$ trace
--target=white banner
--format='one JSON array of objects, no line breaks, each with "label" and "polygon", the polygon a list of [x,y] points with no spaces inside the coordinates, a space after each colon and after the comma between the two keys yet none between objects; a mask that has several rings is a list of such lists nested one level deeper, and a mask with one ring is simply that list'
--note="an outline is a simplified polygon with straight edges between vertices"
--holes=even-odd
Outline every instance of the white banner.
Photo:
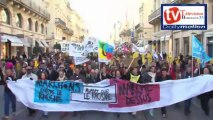
[{"label": "white banner", "polygon": [[95,102],[99,103],[97,102],[104,103],[116,103],[116,86],[114,85],[110,86],[103,87],[91,86],[85,86],[83,89],[83,93],[85,94],[77,93],[71,93],[71,101],[88,102]]},{"label": "white banner", "polygon": [[85,53],[85,49],[83,44],[81,43],[75,43],[71,42],[69,46],[69,56],[80,57],[86,57],[87,55],[87,53]]},{"label": "white banner", "polygon": [[88,53],[92,52],[96,52],[97,54],[98,50],[98,40],[94,38],[90,37],[88,38],[86,38],[83,43],[84,47],[85,47],[85,51],[89,52]]},{"label": "white banner", "polygon": [[143,47],[138,47],[134,44],[132,42],[132,52],[139,52],[141,54],[146,54],[148,50],[149,45],[147,45]]},{"label": "white banner", "polygon": [[70,44],[66,42],[62,42],[60,43],[61,45],[61,52],[65,53],[69,53],[69,46]]},{"label": "white banner", "polygon": [[74,57],[75,66],[76,65],[82,64],[89,61],[91,59],[89,59],[85,57]]},{"label": "white banner", "polygon": [[[32,81],[28,79],[23,79],[16,81],[9,81],[8,86],[18,99],[26,106],[35,109],[46,111],[85,111],[92,110],[96,111],[115,112],[132,112],[155,108],[158,108],[171,105],[188,99],[213,90],[213,75],[205,75],[199,77],[177,80],[170,80],[159,83],[150,84],[144,85],[132,83],[124,80],[105,80],[95,84],[86,85],[86,84],[68,81],[64,82]],[[88,94],[87,89],[91,90],[90,86],[94,86],[94,90]],[[113,94],[115,94],[116,98],[113,98]],[[114,85],[117,87],[109,87]],[[102,97],[100,100],[100,92]],[[79,100],[77,101],[71,101],[73,100]],[[73,94],[78,93],[79,95]],[[89,99],[92,97],[94,99]]]}]

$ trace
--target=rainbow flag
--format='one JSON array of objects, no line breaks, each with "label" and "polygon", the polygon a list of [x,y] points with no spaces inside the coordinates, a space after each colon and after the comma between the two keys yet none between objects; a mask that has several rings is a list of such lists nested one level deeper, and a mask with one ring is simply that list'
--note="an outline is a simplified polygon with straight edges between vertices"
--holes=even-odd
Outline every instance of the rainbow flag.
[{"label": "rainbow flag", "polygon": [[110,61],[113,57],[113,55],[114,47],[111,45],[107,43],[100,41],[99,40],[98,49],[99,58],[98,56],[99,59],[99,62],[110,62]]}]

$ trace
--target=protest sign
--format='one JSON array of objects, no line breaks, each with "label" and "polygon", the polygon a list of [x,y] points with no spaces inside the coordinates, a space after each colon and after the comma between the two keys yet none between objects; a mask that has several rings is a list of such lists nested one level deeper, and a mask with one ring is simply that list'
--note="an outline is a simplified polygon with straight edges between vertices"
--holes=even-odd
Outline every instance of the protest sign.
[{"label": "protest sign", "polygon": [[61,44],[61,52],[65,53],[69,53],[69,48],[70,44],[67,42],[63,42],[59,43]]},{"label": "protest sign", "polygon": [[89,59],[85,57],[74,57],[75,66],[76,65],[82,64],[89,61]]},{"label": "protest sign", "polygon": [[94,38],[89,37],[91,38],[86,38],[83,43],[85,50],[86,51],[89,53],[93,52],[98,53],[98,40]]},{"label": "protest sign", "polygon": [[89,102],[93,102],[110,103],[115,103],[116,101],[116,86],[114,85],[110,86],[106,86],[102,87],[96,86],[85,86],[83,92],[84,90],[83,94],[79,93],[72,93],[71,96],[71,100],[74,101]]},{"label": "protest sign", "polygon": [[82,93],[83,88],[83,84],[81,83],[74,82],[68,81],[64,82],[60,82],[42,81],[36,81],[35,85],[35,89],[34,94],[35,92],[34,102],[43,103],[60,103],[62,104],[69,103],[70,99],[70,92],[78,93]]},{"label": "protest sign", "polygon": [[69,46],[69,56],[80,57],[86,57],[88,53],[86,53],[84,46],[82,43],[75,43],[71,42]]},{"label": "protest sign", "polygon": [[[71,82],[61,82],[60,84],[56,82],[45,82],[43,81],[40,83],[35,82],[28,79],[23,79],[15,81],[9,81],[7,85],[10,89],[21,102],[28,107],[45,111],[86,111],[90,110],[110,112],[132,112],[162,107],[171,105],[191,98],[199,95],[213,90],[213,75],[203,75],[198,77],[183,79],[177,80],[179,81],[170,80],[158,83],[150,84],[142,84],[132,83],[128,81],[123,80],[107,79],[95,84],[86,84]],[[42,92],[39,86],[43,86],[45,88],[49,88],[52,90],[54,87],[54,92],[66,90],[70,91],[69,102],[67,102],[67,97],[60,96],[60,101],[55,101],[53,102],[49,100],[40,99],[40,101],[33,101],[39,98],[39,94],[32,94],[35,92]],[[69,93],[64,92],[64,95]]]}]

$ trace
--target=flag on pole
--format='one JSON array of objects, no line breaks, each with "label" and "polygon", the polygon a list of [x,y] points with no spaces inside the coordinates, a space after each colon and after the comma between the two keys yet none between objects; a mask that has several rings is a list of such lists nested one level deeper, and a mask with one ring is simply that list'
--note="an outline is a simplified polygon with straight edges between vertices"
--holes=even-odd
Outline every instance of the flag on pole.
[{"label": "flag on pole", "polygon": [[99,58],[98,56],[99,59],[99,62],[110,62],[111,58],[112,60],[113,55],[114,47],[111,45],[107,43],[100,41],[99,40],[98,49]]},{"label": "flag on pole", "polygon": [[211,58],[207,55],[205,50],[203,46],[197,38],[193,35],[192,38],[192,57],[199,59],[200,59],[202,65],[203,67],[205,63],[211,60]]}]

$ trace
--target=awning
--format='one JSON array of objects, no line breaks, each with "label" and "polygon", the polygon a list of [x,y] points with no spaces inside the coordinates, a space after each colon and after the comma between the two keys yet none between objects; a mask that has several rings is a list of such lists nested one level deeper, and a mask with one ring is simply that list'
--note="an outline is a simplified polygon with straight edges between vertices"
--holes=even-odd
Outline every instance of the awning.
[{"label": "awning", "polygon": [[8,42],[8,39],[11,43],[11,46],[23,46],[23,43],[18,37],[14,36],[7,35],[3,35],[1,38],[2,38],[1,41],[2,42]]},{"label": "awning", "polygon": [[31,47],[31,46],[27,39],[23,38],[20,38],[23,43],[24,46],[27,47]]},{"label": "awning", "polygon": [[165,38],[166,42],[168,40],[170,40],[171,36],[172,35],[166,35]]},{"label": "awning", "polygon": [[160,41],[164,41],[165,40],[165,36],[161,36]]},{"label": "awning", "polygon": [[38,42],[39,47],[44,47],[44,46],[41,42],[40,40],[36,40],[37,44]]},{"label": "awning", "polygon": [[41,40],[41,42],[45,47],[49,47],[49,46],[46,42],[45,40]]}]

